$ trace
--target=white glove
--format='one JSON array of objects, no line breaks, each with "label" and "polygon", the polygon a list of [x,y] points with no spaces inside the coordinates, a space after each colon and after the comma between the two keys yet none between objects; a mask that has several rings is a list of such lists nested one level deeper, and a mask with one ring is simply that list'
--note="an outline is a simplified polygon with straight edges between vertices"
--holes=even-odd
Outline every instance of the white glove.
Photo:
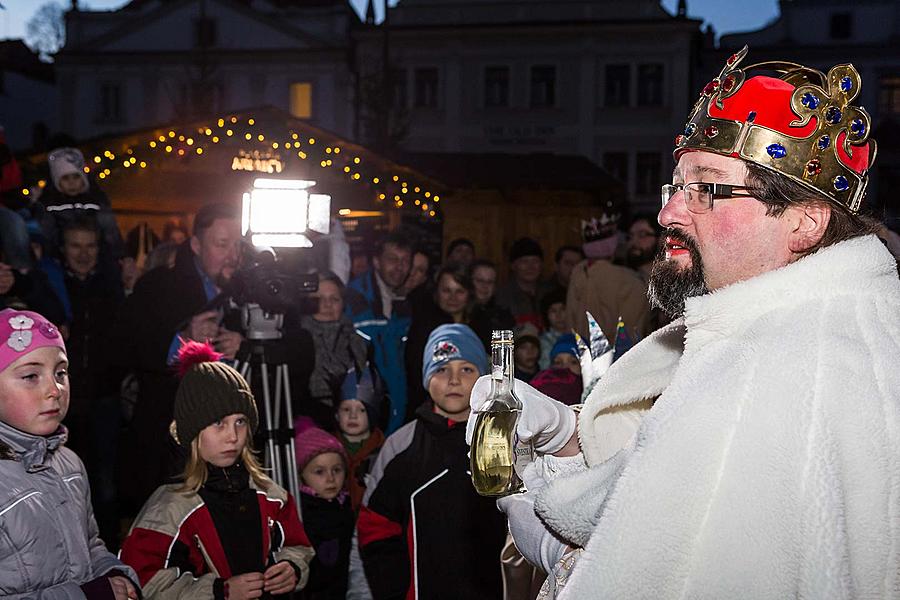
[{"label": "white glove", "polygon": [[[522,443],[532,443],[535,451],[544,454],[551,454],[563,448],[573,435],[576,429],[576,416],[574,411],[569,407],[543,394],[524,382],[515,379],[514,392],[517,398],[522,402],[523,408],[517,424],[517,433]],[[466,438],[467,444],[471,445],[477,414],[487,402],[491,387],[491,375],[486,375],[479,378],[475,384],[470,395],[470,412],[467,423]]]}]

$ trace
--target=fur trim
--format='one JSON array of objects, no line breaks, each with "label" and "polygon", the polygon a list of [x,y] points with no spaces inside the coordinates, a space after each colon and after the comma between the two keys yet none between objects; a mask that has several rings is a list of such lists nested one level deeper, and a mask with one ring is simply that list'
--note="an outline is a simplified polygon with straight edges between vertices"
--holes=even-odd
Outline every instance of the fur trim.
[{"label": "fur trim", "polygon": [[183,378],[188,371],[195,365],[207,362],[218,362],[224,355],[218,352],[208,343],[204,343],[182,339],[182,344],[178,351],[175,365],[177,374],[179,378]]}]

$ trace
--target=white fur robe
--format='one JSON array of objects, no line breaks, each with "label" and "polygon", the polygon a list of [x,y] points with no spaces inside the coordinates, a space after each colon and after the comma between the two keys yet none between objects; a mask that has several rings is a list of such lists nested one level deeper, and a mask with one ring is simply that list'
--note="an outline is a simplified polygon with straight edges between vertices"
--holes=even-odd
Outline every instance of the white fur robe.
[{"label": "white fur robe", "polygon": [[[899,598],[900,588],[900,288],[894,259],[875,237],[866,237],[834,245],[788,266],[687,302],[685,317],[641,342],[609,370],[585,404],[578,429],[588,471],[551,482],[537,495],[536,511],[554,531],[585,548],[560,598],[670,599]],[[646,399],[659,397],[652,409],[645,412]]]}]

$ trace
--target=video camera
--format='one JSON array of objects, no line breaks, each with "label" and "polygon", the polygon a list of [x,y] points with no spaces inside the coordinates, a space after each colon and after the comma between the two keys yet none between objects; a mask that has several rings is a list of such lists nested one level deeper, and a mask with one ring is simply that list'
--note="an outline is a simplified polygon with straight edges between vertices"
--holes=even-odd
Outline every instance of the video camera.
[{"label": "video camera", "polygon": [[242,204],[242,233],[255,250],[250,264],[233,275],[230,292],[231,300],[240,307],[242,326],[249,340],[281,339],[284,314],[289,308],[302,304],[304,297],[318,290],[318,277],[314,274],[303,274],[292,262],[280,260],[275,248],[303,249],[312,247],[313,243],[309,236],[310,232],[325,234],[329,233],[330,217],[330,195],[308,193],[315,181],[267,179],[258,178],[254,182],[252,191],[244,194]]}]

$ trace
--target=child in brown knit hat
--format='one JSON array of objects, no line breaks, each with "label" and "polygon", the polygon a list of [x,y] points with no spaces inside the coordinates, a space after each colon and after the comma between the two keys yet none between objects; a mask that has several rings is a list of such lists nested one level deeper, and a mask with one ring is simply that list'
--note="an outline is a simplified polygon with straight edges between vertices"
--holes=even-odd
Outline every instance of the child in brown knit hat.
[{"label": "child in brown knit hat", "polygon": [[264,474],[252,451],[251,440],[258,423],[257,408],[248,384],[238,372],[218,360],[222,357],[207,344],[187,341],[178,353],[178,367],[182,379],[176,394],[172,432],[180,444],[191,452],[181,484],[167,484],[157,489],[144,506],[122,547],[121,558],[138,572],[146,599],[169,596],[237,600],[268,594],[285,594],[305,586],[313,552],[292,497]]}]

